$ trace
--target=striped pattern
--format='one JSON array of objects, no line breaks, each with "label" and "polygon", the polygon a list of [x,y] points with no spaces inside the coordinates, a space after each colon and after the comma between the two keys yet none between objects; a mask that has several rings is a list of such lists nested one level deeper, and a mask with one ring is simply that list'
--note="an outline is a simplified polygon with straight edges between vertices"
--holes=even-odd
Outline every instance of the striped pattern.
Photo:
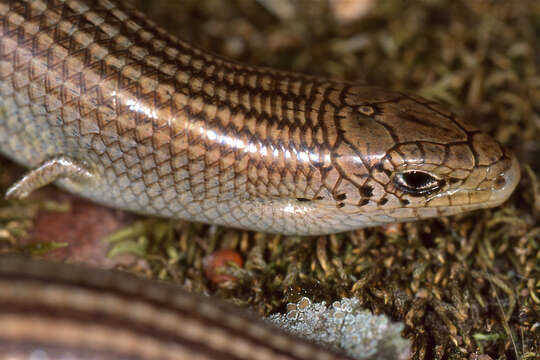
[{"label": "striped pattern", "polygon": [[326,360],[346,358],[289,335],[234,307],[188,293],[178,288],[136,278],[130,275],[75,266],[31,261],[13,258],[1,258],[0,266],[0,350],[0,359],[10,359],[43,351],[51,358],[51,354],[69,355],[77,359],[168,359],[301,360]]}]

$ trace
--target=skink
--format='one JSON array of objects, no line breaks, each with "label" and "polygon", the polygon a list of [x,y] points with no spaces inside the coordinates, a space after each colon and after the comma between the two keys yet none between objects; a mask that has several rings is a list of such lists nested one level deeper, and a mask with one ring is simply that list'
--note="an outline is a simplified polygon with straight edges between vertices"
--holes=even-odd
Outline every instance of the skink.
[{"label": "skink", "polygon": [[307,235],[334,233],[373,225],[447,215],[498,205],[507,199],[520,179],[518,161],[496,141],[433,102],[403,93],[245,65],[210,54],[166,33],[138,11],[109,0],[0,1],[0,152],[33,170],[7,192],[8,197],[24,197],[36,188],[57,180],[62,187],[104,204],[141,213],[276,233]]},{"label": "skink", "polygon": [[[204,51],[166,33],[133,8],[108,0],[0,1],[0,152],[33,170],[8,190],[7,197],[20,198],[51,182],[95,201],[135,212],[276,233],[307,235],[334,233],[369,226],[452,214],[502,204],[520,181],[518,161],[501,145],[441,106],[417,96],[320,78],[239,64]],[[220,304],[149,283],[103,272],[88,272],[60,266],[0,259],[0,348],[0,357],[14,359],[47,354],[60,359],[63,353],[78,359],[138,358],[143,359],[335,359],[339,356],[284,335]]]}]

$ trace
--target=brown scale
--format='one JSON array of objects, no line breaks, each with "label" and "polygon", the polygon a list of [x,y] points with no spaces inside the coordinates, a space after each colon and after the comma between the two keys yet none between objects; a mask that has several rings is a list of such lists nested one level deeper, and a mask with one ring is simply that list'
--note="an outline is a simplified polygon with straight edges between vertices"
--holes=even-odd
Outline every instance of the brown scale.
[{"label": "brown scale", "polygon": [[137,11],[111,1],[36,1],[0,1],[0,100],[4,115],[0,119],[0,152],[33,170],[7,192],[9,197],[24,197],[36,188],[57,180],[62,187],[98,202],[136,212],[283,234],[326,234],[392,222],[413,220],[499,205],[508,198],[519,180],[518,162],[496,142],[433,102],[411,95],[264,68],[243,65],[203,51],[162,31]]},{"label": "brown scale", "polygon": [[[351,358],[320,346],[310,341],[293,336],[248,312],[206,296],[199,296],[174,286],[142,279],[123,273],[40,261],[3,257],[0,266],[0,359],[34,359],[117,360],[123,359],[160,360],[351,360]],[[379,359],[406,359],[409,354],[389,348]]]}]

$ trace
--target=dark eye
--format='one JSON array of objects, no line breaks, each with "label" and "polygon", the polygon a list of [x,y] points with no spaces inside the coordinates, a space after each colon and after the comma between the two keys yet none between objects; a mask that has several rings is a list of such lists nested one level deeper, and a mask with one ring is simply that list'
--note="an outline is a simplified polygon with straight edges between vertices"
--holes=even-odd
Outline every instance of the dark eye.
[{"label": "dark eye", "polygon": [[416,171],[412,170],[396,174],[394,180],[396,187],[404,192],[412,195],[413,196],[420,196],[430,194],[440,189],[444,185],[444,181],[436,178],[428,173],[421,171]]}]

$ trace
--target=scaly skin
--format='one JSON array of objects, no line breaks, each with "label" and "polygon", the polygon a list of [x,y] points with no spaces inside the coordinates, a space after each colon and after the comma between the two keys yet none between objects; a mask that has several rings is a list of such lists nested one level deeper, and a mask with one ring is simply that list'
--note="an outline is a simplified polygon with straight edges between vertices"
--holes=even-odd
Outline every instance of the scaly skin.
[{"label": "scaly skin", "polygon": [[[410,95],[314,77],[242,65],[208,53],[165,33],[136,11],[110,1],[54,0],[16,1],[0,0],[0,152],[34,170],[11,188],[7,196],[22,197],[39,187],[58,179],[61,186],[98,202],[137,212],[284,234],[324,234],[379,224],[438,216],[498,205],[507,199],[519,180],[519,168],[514,157],[492,139],[430,101]],[[284,334],[214,301],[198,298],[175,289],[104,272],[0,258],[0,359],[68,356],[75,359],[338,359],[342,357]]]},{"label": "scaly skin", "polygon": [[[265,322],[230,305],[183,291],[179,288],[137,278],[124,274],[69,265],[24,260],[3,256],[0,260],[0,360],[64,359],[81,360],[304,360],[346,360],[350,358],[324,349],[309,342],[289,335]],[[385,357],[380,360],[395,360]]]},{"label": "scaly skin", "polygon": [[[22,196],[39,186],[64,175],[60,186],[104,204],[141,213],[284,234],[326,234],[375,225],[451,214],[498,205],[507,199],[520,179],[517,161],[497,142],[436,104],[416,96],[319,78],[238,64],[206,52],[165,33],[136,11],[111,1],[55,0],[19,1],[0,0],[0,104],[4,114],[0,118],[0,151],[16,161],[35,170],[46,161],[57,161],[58,157],[72,161],[77,171],[89,172],[92,181],[82,181],[66,169],[41,171],[22,184],[26,192],[11,191],[14,197]],[[419,192],[399,185],[404,176],[416,186],[423,187],[427,175],[438,186]]]}]

